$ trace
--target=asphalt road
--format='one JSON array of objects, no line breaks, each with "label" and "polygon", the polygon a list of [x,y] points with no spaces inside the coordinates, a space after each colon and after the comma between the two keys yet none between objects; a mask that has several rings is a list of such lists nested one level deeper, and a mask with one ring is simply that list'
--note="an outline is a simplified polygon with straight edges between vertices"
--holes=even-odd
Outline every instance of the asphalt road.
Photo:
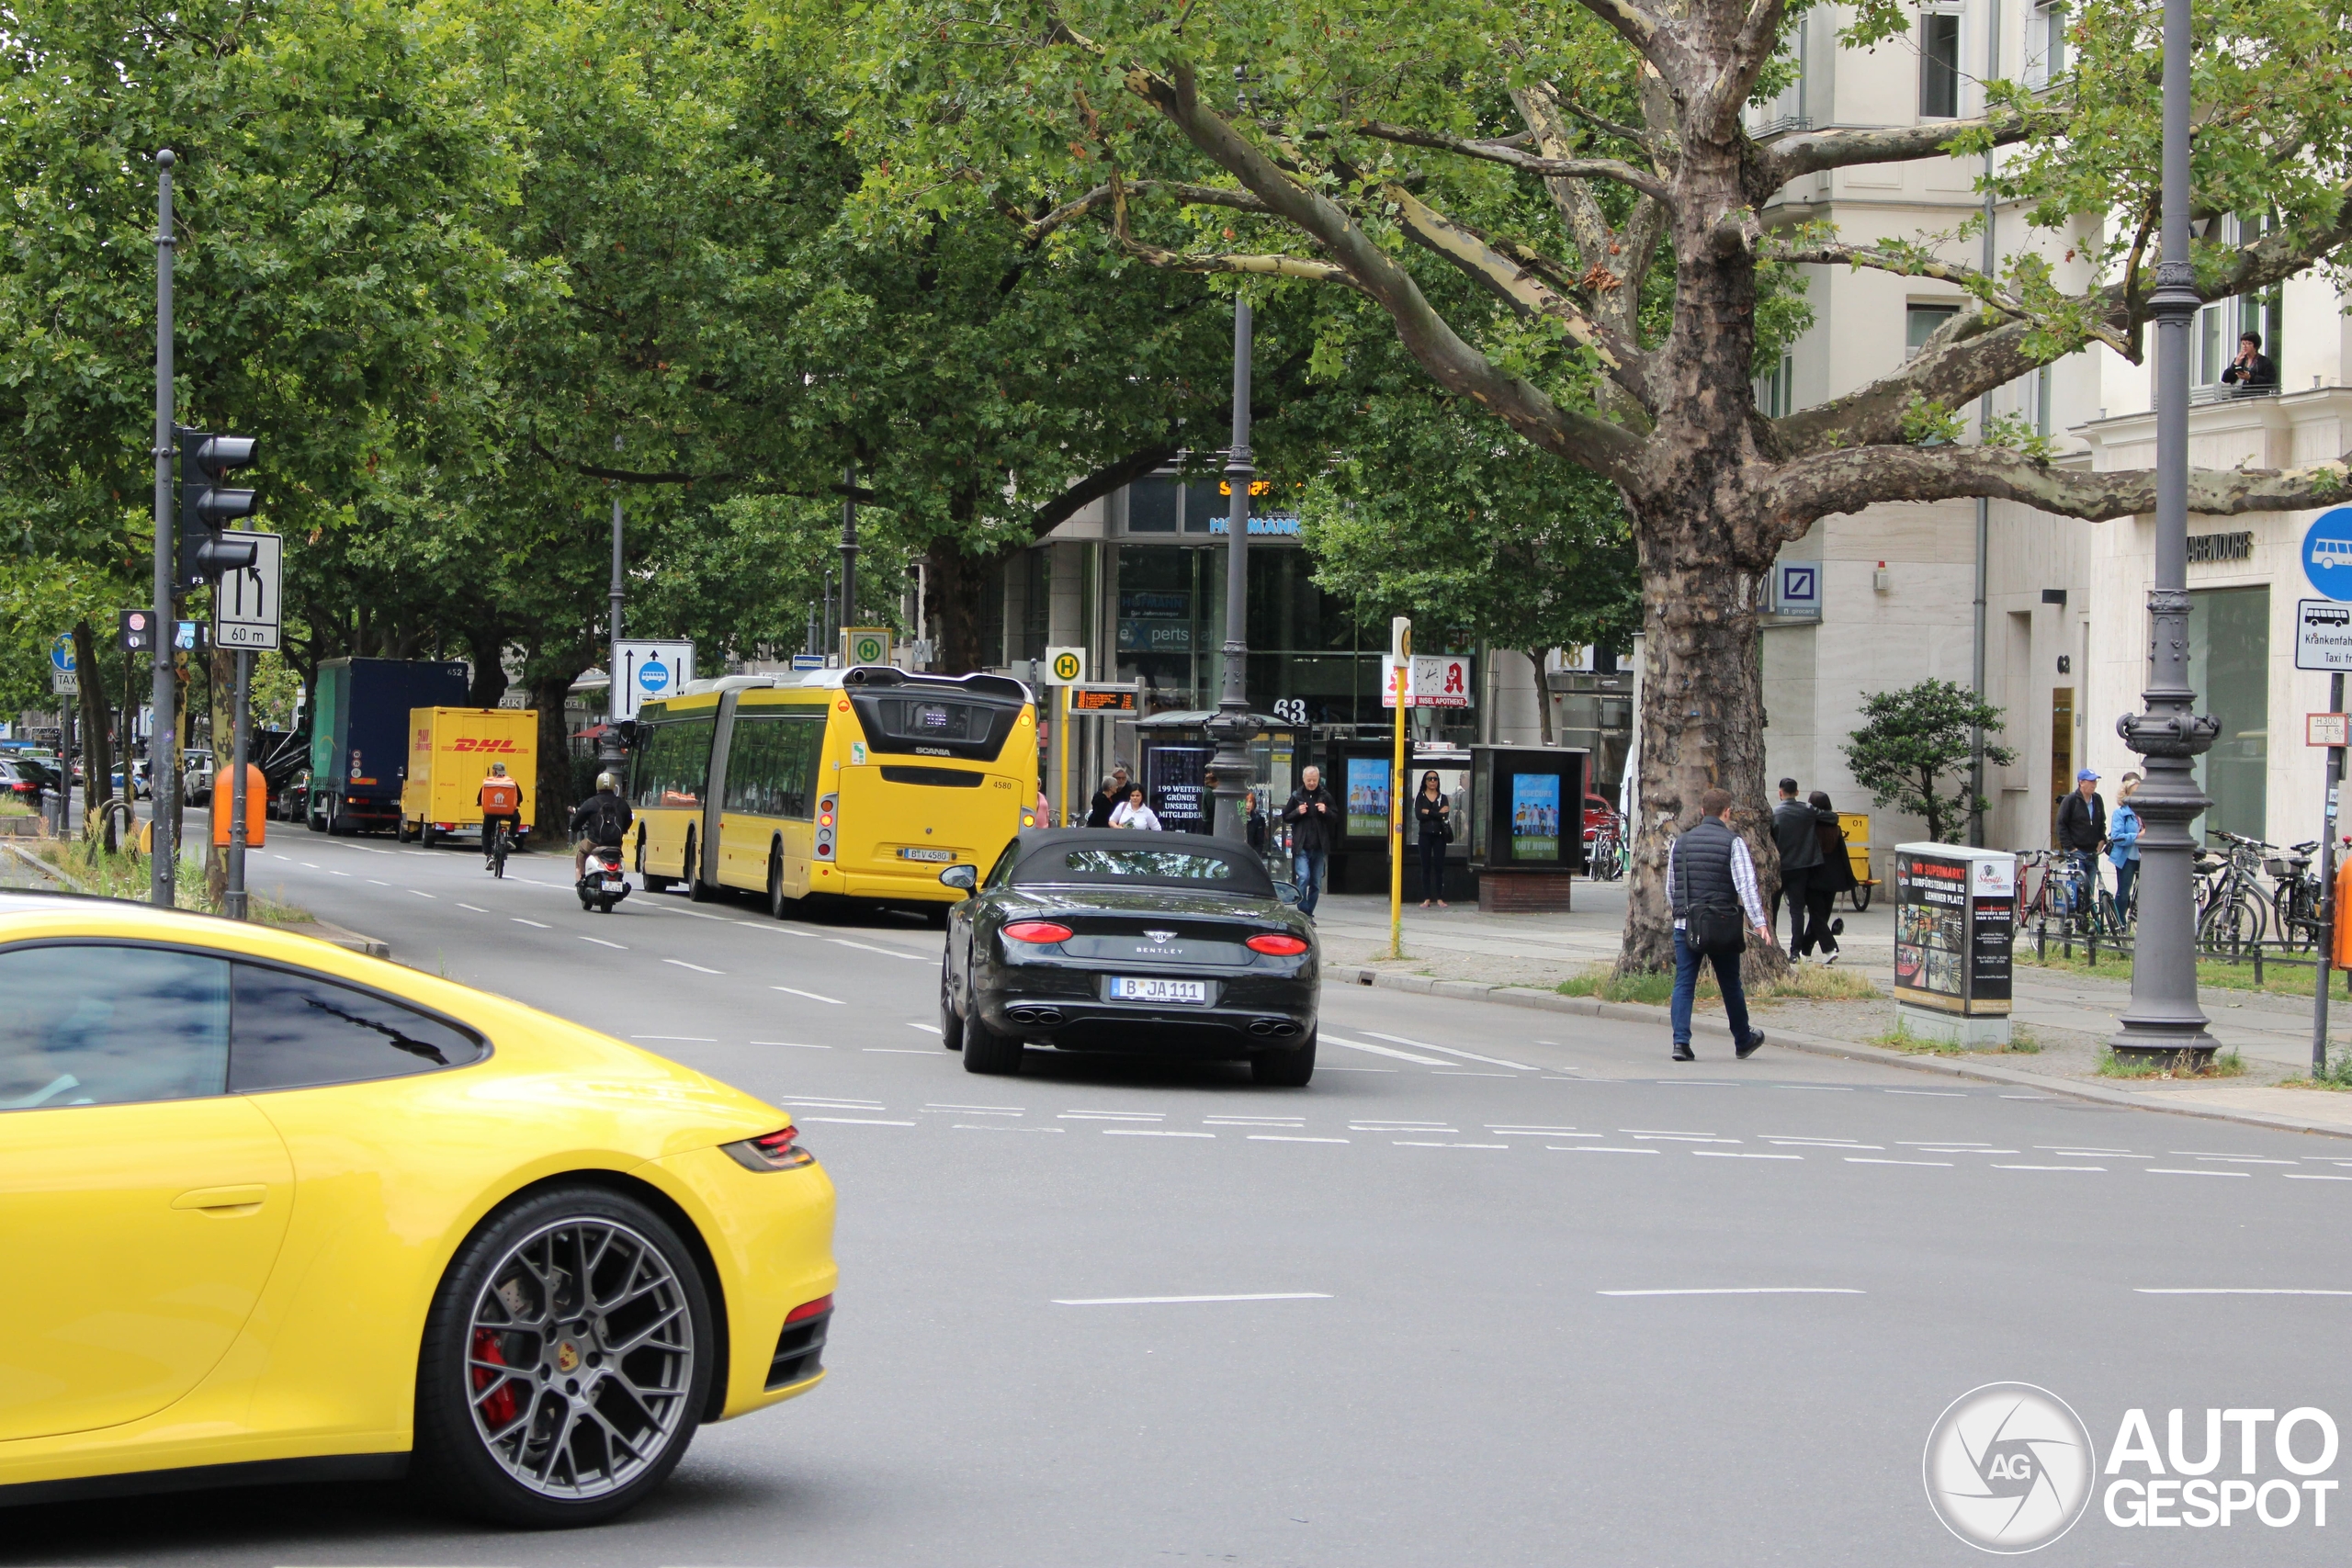
[{"label": "asphalt road", "polygon": [[[524,856],[495,884],[472,854],[274,829],[252,884],[389,942],[401,960],[587,1021],[788,1105],[840,1187],[842,1283],[825,1385],[799,1402],[703,1433],[664,1493],[620,1525],[557,1537],[485,1531],[413,1509],[400,1487],[274,1488],[0,1514],[0,1562],[209,1564],[825,1564],[1962,1562],[1979,1560],[1928,1507],[1921,1450],[1940,1410],[1979,1383],[2026,1381],[2067,1400],[2105,1457],[2126,1409],[2188,1407],[2194,1449],[2206,1407],[2325,1408],[2352,1424],[2345,1346],[2352,1145],[2106,1107],[1781,1052],[1673,1067],[1657,1030],[1340,986],[1326,992],[1321,1067],[1305,1090],[1257,1089],[1241,1068],[1151,1066],[1034,1054],[1019,1079],[968,1076],[935,1036],[938,933],[912,919],[777,923],[752,906],[637,894],[611,918],[579,910],[564,858]],[[2093,1499],[2081,1525],[2036,1557],[2050,1563],[2335,1562],[2352,1517],[2218,1529],[2120,1529]]]}]

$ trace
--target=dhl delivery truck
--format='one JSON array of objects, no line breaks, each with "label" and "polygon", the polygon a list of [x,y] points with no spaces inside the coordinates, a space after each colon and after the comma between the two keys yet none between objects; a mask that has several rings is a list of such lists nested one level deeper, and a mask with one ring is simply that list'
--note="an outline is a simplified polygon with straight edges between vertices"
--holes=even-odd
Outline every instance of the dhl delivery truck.
[{"label": "dhl delivery truck", "polygon": [[400,839],[420,838],[429,847],[439,836],[466,831],[479,836],[483,817],[477,795],[492,762],[504,762],[506,774],[519,784],[521,827],[526,834],[535,821],[537,722],[536,709],[420,707],[410,711],[408,755],[401,798]]}]

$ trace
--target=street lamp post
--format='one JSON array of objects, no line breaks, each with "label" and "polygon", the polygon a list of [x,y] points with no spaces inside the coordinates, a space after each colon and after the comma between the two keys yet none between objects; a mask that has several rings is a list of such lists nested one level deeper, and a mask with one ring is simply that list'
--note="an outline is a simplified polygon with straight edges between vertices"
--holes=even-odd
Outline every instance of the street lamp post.
[{"label": "street lamp post", "polygon": [[[616,772],[628,757],[618,730],[626,700],[623,690],[622,650],[624,600],[624,516],[617,479],[614,481],[612,498],[608,634],[608,699],[607,720],[599,747],[599,761],[605,770]],[[617,433],[613,439],[616,452],[622,450],[624,439]]]},{"label": "street lamp post", "polygon": [[2193,778],[2194,759],[2212,746],[2220,729],[2216,718],[2196,714],[2188,660],[2187,522],[2188,361],[2192,321],[2200,305],[2189,254],[2191,0],[2164,0],[2161,259],[2149,308],[2157,326],[2156,384],[2157,452],[2154,583],[2148,596],[2152,644],[2143,712],[2119,718],[2117,729],[2129,747],[2145,759],[2145,777],[2132,804],[2143,821],[2138,923],[2131,1001],[2109,1044],[2119,1058],[2187,1060],[2200,1066],[2216,1050],[2197,997],[2191,822],[2211,805]]},{"label": "street lamp post", "polygon": [[[845,629],[854,623],[856,559],[857,555],[856,521],[855,464],[853,458],[844,468],[842,519],[839,549],[841,559],[841,626]],[[847,664],[846,649],[843,649],[843,664]]]},{"label": "street lamp post", "polygon": [[1218,746],[1210,765],[1215,776],[1213,831],[1217,837],[1248,841],[1248,791],[1254,772],[1248,747],[1257,729],[1250,714],[1246,684],[1247,538],[1254,468],[1250,446],[1251,309],[1246,298],[1236,298],[1233,384],[1232,443],[1224,470],[1229,490],[1222,689],[1217,712],[1205,727]]},{"label": "street lamp post", "polygon": [[[172,183],[175,152],[165,148],[158,152],[157,311],[155,364],[154,532],[153,560],[153,613],[152,702],[153,718],[150,745],[152,844],[150,897],[153,903],[164,908],[174,906],[176,861],[175,653],[177,618],[174,605],[175,580],[173,463],[175,449],[173,294],[174,228]],[[134,771],[127,749],[123,767],[126,797],[136,799]]]}]

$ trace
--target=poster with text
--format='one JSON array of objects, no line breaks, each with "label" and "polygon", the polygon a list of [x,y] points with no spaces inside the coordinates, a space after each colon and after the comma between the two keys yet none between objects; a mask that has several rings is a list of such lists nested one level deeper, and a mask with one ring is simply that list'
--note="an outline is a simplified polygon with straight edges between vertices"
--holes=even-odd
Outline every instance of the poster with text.
[{"label": "poster with text", "polygon": [[1383,838],[1387,833],[1389,808],[1389,763],[1383,759],[1360,757],[1347,759],[1346,833],[1350,837]]},{"label": "poster with text", "polygon": [[1560,856],[1561,780],[1556,773],[1515,773],[1512,778],[1511,803],[1511,859],[1528,861],[1556,861]]}]

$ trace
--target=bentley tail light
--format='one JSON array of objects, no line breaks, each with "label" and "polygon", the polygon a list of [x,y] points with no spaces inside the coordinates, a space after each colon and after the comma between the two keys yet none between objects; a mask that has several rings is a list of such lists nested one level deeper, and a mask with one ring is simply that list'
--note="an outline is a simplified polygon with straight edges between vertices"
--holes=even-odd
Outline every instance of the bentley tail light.
[{"label": "bentley tail light", "polygon": [[722,1145],[726,1152],[746,1168],[763,1172],[796,1168],[814,1163],[813,1154],[797,1145],[797,1131],[794,1125],[788,1123],[767,1134]]},{"label": "bentley tail light", "polygon": [[1024,942],[1043,944],[1058,943],[1069,940],[1075,934],[1068,926],[1049,920],[1025,919],[1010,922],[1002,928],[1003,934],[1010,939]]},{"label": "bentley tail light", "polygon": [[1283,933],[1261,933],[1247,938],[1245,945],[1252,951],[1272,955],[1293,956],[1306,953],[1309,946],[1308,942],[1295,936]]}]

